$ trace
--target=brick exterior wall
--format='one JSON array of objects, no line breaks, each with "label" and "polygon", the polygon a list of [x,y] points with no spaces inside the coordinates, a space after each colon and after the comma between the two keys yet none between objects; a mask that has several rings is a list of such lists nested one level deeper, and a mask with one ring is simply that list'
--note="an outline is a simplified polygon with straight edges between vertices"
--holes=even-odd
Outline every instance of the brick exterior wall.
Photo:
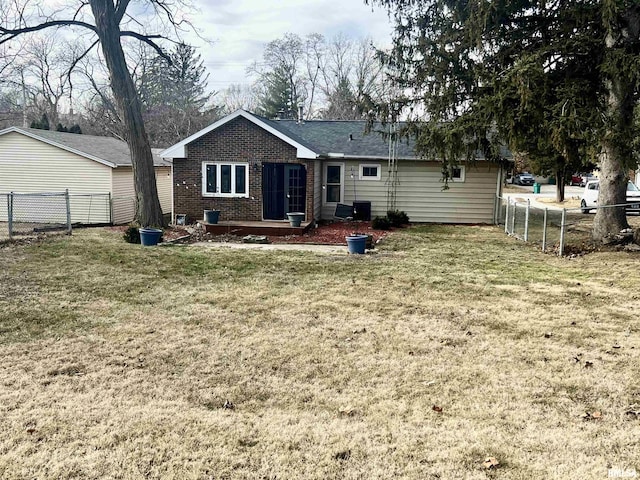
[{"label": "brick exterior wall", "polygon": [[[174,195],[174,209],[176,214],[187,214],[191,221],[202,219],[204,209],[220,209],[220,221],[235,220],[262,221],[263,217],[262,184],[262,163],[292,163],[306,165],[306,221],[313,220],[313,186],[315,161],[311,160],[307,162],[296,158],[296,149],[243,117],[238,117],[215,130],[199,138],[187,146],[187,159],[174,159],[173,165]],[[249,162],[249,198],[233,198],[203,197],[202,192],[202,162]]]}]

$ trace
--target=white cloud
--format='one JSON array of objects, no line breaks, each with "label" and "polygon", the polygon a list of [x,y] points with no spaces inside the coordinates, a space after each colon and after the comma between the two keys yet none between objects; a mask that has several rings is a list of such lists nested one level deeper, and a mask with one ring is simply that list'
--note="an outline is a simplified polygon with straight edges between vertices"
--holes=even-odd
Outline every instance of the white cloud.
[{"label": "white cloud", "polygon": [[246,76],[246,68],[254,61],[260,60],[264,46],[269,42],[289,32],[304,36],[311,33],[320,33],[330,38],[340,33],[352,38],[371,37],[378,46],[388,46],[391,42],[390,36],[392,27],[384,10],[364,4],[364,0],[281,0],[276,2],[261,0],[204,0],[198,3],[199,14],[192,18],[194,24],[205,38],[214,42],[210,45],[193,35],[187,37],[187,41],[197,46],[210,72],[210,87],[216,90],[222,90],[232,83],[248,84],[252,80]]}]

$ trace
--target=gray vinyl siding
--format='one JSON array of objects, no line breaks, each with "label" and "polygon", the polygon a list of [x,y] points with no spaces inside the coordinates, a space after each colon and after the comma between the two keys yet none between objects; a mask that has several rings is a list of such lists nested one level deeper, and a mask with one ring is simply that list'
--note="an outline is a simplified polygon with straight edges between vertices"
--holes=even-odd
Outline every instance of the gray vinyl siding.
[{"label": "gray vinyl siding", "polygon": [[[500,169],[497,165],[479,162],[475,164],[465,166],[465,182],[449,182],[449,189],[444,191],[440,163],[434,162],[400,160],[398,166],[396,197],[396,208],[405,211],[413,222],[445,223],[492,223],[498,177]],[[372,202],[372,216],[385,216],[387,211],[388,165],[387,160],[364,160],[360,161],[344,160],[343,203],[352,204],[354,200]],[[381,176],[380,180],[359,180],[359,164],[380,164]],[[322,216],[326,219],[332,219],[336,205],[323,203]],[[323,181],[325,168],[323,164]]]},{"label": "gray vinyl siding", "polygon": [[478,163],[466,166],[465,182],[449,182],[449,190],[442,190],[444,185],[441,179],[441,165],[434,163],[402,162],[399,171],[399,182],[396,200],[398,209],[406,211],[412,221],[421,222],[448,223],[493,223],[493,217],[499,169],[497,165]]},{"label": "gray vinyl siding", "polygon": [[[372,211],[372,218],[376,216],[385,216],[387,209],[387,193],[388,161],[372,160],[364,160],[362,161],[347,161],[345,170],[344,203],[351,204],[355,201],[371,201]],[[379,165],[381,180],[360,180],[359,177],[360,164],[373,165]]]}]

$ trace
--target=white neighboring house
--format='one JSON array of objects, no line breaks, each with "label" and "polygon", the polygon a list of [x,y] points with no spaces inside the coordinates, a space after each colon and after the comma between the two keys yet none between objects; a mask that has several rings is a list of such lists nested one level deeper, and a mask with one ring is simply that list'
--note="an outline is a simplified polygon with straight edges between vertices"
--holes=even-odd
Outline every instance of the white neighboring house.
[{"label": "white neighboring house", "polygon": [[[111,137],[94,136],[18,127],[11,127],[0,131],[0,221],[7,221],[7,196],[2,194],[19,193],[63,192],[68,189],[70,194],[72,223],[94,224],[99,223],[124,224],[133,221],[135,213],[135,195],[131,159],[128,146],[124,141]],[[163,213],[170,213],[172,205],[172,163],[157,156],[158,150],[154,150],[154,162],[158,192]],[[31,209],[44,209],[41,203]]]}]

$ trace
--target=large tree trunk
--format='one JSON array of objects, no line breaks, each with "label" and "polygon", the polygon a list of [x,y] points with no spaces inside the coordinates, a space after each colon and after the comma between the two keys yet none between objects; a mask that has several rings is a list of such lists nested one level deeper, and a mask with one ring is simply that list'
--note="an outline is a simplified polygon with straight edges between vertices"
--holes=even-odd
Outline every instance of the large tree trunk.
[{"label": "large tree trunk", "polygon": [[[613,141],[604,139],[602,143],[603,152],[601,156],[600,167],[598,205],[600,206],[625,204],[626,194],[627,178],[624,174],[625,170],[621,153]],[[602,243],[607,243],[611,238],[622,230],[629,227],[626,217],[625,207],[611,207],[609,208],[598,208],[594,220],[592,235],[595,242]]]},{"label": "large tree trunk", "polygon": [[89,2],[95,19],[97,32],[110,76],[110,83],[119,112],[124,124],[124,135],[130,150],[136,196],[136,220],[143,226],[163,226],[163,216],[158,196],[152,155],[150,145],[143,121],[140,102],[126,63],[120,39],[120,31],[113,0],[90,0]]},{"label": "large tree trunk", "polygon": [[565,198],[565,176],[563,170],[558,170],[555,172],[556,188],[556,203],[560,203],[564,202]]},{"label": "large tree trunk", "polygon": [[[631,145],[633,138],[632,127],[634,120],[635,94],[634,74],[616,69],[611,66],[604,84],[607,92],[607,111],[608,129],[601,142],[602,149],[600,165],[600,179],[598,205],[612,205],[625,203],[628,169],[634,164]],[[606,243],[622,230],[629,227],[624,206],[615,208],[599,208],[596,213],[592,234],[594,241],[601,243]],[[618,68],[619,56],[623,51],[619,43],[632,41],[638,37],[638,18],[634,21],[622,22],[623,27],[612,27],[605,40],[608,53],[607,61]]]}]

